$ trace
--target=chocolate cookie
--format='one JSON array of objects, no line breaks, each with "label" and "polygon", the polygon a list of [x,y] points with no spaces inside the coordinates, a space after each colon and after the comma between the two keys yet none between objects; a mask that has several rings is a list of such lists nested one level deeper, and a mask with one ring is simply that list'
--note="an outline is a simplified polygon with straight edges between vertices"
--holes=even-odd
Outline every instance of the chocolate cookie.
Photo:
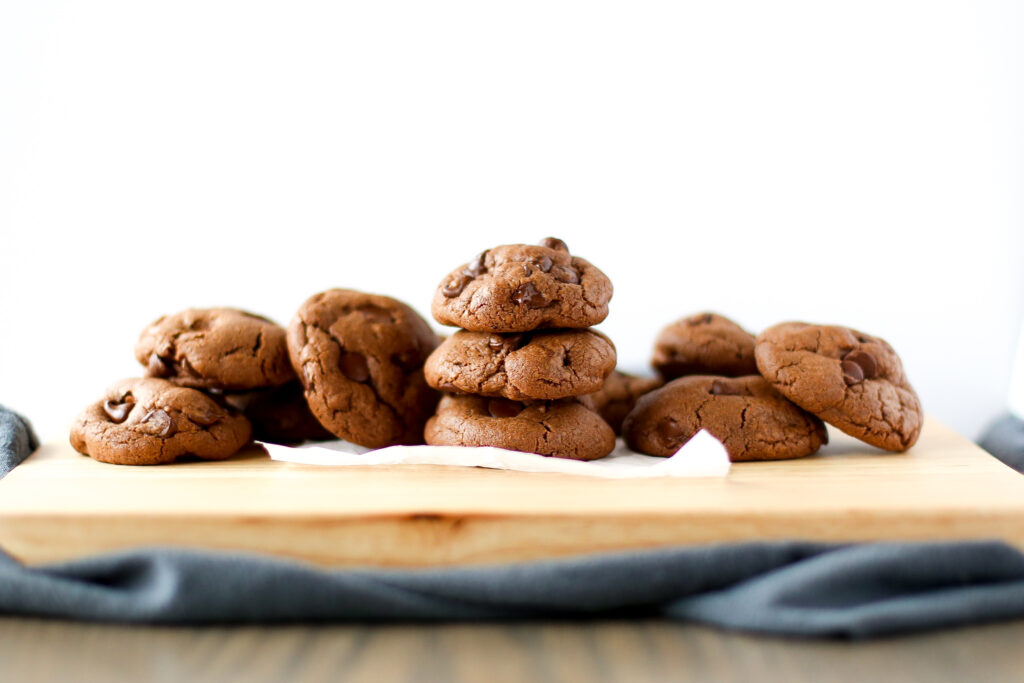
[{"label": "chocolate cookie", "polygon": [[601,416],[617,434],[621,433],[623,420],[632,410],[639,397],[663,385],[663,381],[659,378],[639,377],[616,371],[607,378],[604,384],[598,391],[580,397],[581,403]]},{"label": "chocolate cookie", "polygon": [[681,376],[697,374],[735,376],[754,374],[758,372],[754,357],[754,336],[726,317],[712,313],[701,313],[677,321],[664,328],[657,337],[651,364],[667,381]]},{"label": "chocolate cookie", "polygon": [[76,450],[102,462],[127,465],[149,465],[169,463],[188,454],[208,461],[228,458],[249,441],[251,429],[247,418],[223,407],[200,391],[175,385],[164,379],[124,379],[109,388],[102,399],[86,408],[77,418],[71,429],[70,442]]},{"label": "chocolate cookie", "polygon": [[335,438],[313,415],[305,399],[301,382],[295,381],[274,389],[228,394],[220,397],[222,401],[233,408],[242,412],[252,425],[253,440],[279,444],[296,444],[308,441],[330,440]]},{"label": "chocolate cookie", "polygon": [[509,333],[529,331],[540,328],[585,328],[600,323],[608,315],[608,303],[612,295],[612,285],[604,274],[582,258],[571,256],[563,241],[547,237],[540,246],[518,245],[499,246],[480,253],[471,262],[456,269],[441,282],[433,298],[432,313],[437,322],[474,331]]},{"label": "chocolate cookie", "polygon": [[616,357],[614,345],[604,334],[593,330],[558,330],[505,335],[495,333],[460,331],[442,343],[426,361],[425,376],[430,386],[450,392],[504,397],[516,400],[534,399],[549,400],[570,397],[596,391],[615,367]]},{"label": "chocolate cookie", "polygon": [[883,340],[845,327],[790,322],[771,327],[758,336],[755,351],[759,371],[780,392],[795,403],[846,433],[874,446],[893,451],[906,451],[917,441],[924,416],[919,399],[905,376],[900,359],[890,345]]},{"label": "chocolate cookie", "polygon": [[287,342],[292,364],[302,383],[308,405],[319,422],[336,436],[370,448],[378,448],[390,445],[422,443],[424,423],[438,401],[438,394],[426,384],[423,374],[423,363],[439,341],[429,326],[412,308],[392,298],[341,289],[333,289],[314,295],[302,305],[288,328]]},{"label": "chocolate cookie", "polygon": [[605,456],[614,449],[615,436],[610,427],[596,414],[574,400],[525,404],[502,398],[445,395],[441,400],[436,415],[427,422],[425,433],[426,442],[431,445],[460,446],[489,446],[556,457],[580,460],[594,460]]},{"label": "chocolate cookie", "polygon": [[623,435],[630,449],[656,456],[671,456],[700,429],[705,429],[723,443],[732,461],[747,461],[797,458],[815,453],[828,440],[826,430],[822,422],[787,400],[758,375],[735,378],[694,375],[677,379],[641,397],[633,410],[624,420]]},{"label": "chocolate cookie", "polygon": [[242,390],[278,386],[295,378],[288,359],[284,329],[266,318],[232,308],[211,308],[207,309],[189,309],[174,315],[161,317],[143,331],[135,347],[135,357],[147,370],[147,376],[167,379],[178,385],[205,389]]}]

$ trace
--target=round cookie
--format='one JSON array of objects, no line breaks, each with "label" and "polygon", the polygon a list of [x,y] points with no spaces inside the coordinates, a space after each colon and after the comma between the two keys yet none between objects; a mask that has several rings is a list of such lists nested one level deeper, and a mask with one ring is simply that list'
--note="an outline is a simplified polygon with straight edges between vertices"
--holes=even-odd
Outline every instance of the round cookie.
[{"label": "round cookie", "polygon": [[754,358],[754,336],[726,317],[712,313],[701,313],[677,321],[665,327],[659,334],[656,340],[651,364],[658,373],[668,381],[682,376],[697,374],[735,376],[757,374],[757,368]]},{"label": "round cookie", "polygon": [[648,377],[639,377],[616,371],[607,378],[604,384],[598,391],[580,397],[581,403],[601,416],[617,434],[621,433],[623,420],[632,410],[639,397],[663,385],[663,379]]},{"label": "round cookie", "polygon": [[135,347],[135,357],[147,370],[147,376],[167,379],[178,385],[198,388],[237,391],[277,386],[295,379],[289,362],[284,329],[266,318],[232,308],[210,308],[206,309],[188,309],[177,314],[161,317],[143,331]]},{"label": "round cookie", "polygon": [[701,429],[705,429],[724,444],[732,461],[743,461],[785,459],[801,457],[815,453],[827,439],[827,433],[822,422],[785,399],[761,377],[756,375],[734,378],[694,375],[677,379],[641,397],[623,423],[623,436],[631,449],[656,456],[670,456]]},{"label": "round cookie", "polygon": [[922,408],[918,397],[905,376],[901,361],[890,345],[883,340],[846,327],[790,322],[770,327],[757,337],[755,355],[759,371],[780,392],[793,402],[850,435],[879,448],[900,452],[913,446],[919,435],[923,419]]},{"label": "round cookie", "polygon": [[612,295],[612,284],[602,272],[582,258],[571,256],[564,242],[555,238],[546,238],[540,246],[522,245],[504,245],[482,252],[469,263],[454,270],[440,284],[432,301],[432,314],[439,323],[474,331],[508,333],[522,332],[542,328],[586,328],[600,323],[608,315],[608,303]]},{"label": "round cookie", "polygon": [[598,390],[615,367],[616,357],[614,345],[604,334],[593,330],[558,330],[505,335],[495,333],[459,331],[442,343],[428,358],[424,369],[427,382],[435,388],[450,392],[509,398],[515,400],[551,400],[581,395]]},{"label": "round cookie", "polygon": [[335,439],[334,435],[324,428],[313,415],[304,397],[301,383],[294,381],[274,389],[221,395],[222,401],[233,408],[242,412],[252,425],[252,438],[257,441],[279,444],[296,444],[308,441],[319,441]]},{"label": "round cookie", "polygon": [[424,423],[437,403],[438,394],[425,383],[422,364],[439,341],[426,322],[409,306],[392,298],[341,289],[332,289],[313,296],[302,305],[288,328],[287,342],[292,364],[302,383],[309,408],[320,423],[336,436],[370,448],[422,443]]},{"label": "round cookie", "polygon": [[610,453],[615,445],[615,436],[610,427],[596,414],[574,400],[525,404],[502,398],[445,395],[438,406],[437,414],[427,422],[425,433],[426,442],[431,445],[458,446],[489,446],[550,456],[580,460],[592,460],[601,458]]},{"label": "round cookie", "polygon": [[178,386],[162,379],[148,378],[122,380],[109,388],[100,400],[86,408],[75,420],[70,433],[70,442],[77,451],[103,462],[127,465],[150,465],[170,463],[182,456],[191,455],[207,460],[220,460],[230,457],[250,440],[251,427],[246,417],[220,406],[215,400],[195,389]]}]

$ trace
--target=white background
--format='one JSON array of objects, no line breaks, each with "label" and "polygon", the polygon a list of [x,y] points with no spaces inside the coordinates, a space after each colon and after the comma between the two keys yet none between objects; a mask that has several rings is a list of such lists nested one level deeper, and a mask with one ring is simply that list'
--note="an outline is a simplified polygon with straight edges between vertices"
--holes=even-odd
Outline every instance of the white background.
[{"label": "white background", "polygon": [[344,286],[397,296],[427,313],[431,293],[443,275],[484,247],[556,235],[611,276],[617,290],[604,329],[617,342],[622,366],[643,370],[656,330],[674,318],[703,309],[721,310],[754,331],[785,318],[848,324],[887,338],[900,352],[927,410],[971,437],[1005,407],[1009,370],[1024,299],[1024,62],[1022,5],[1010,2],[586,2],[376,2],[359,3],[145,2],[3,2],[0,15],[0,402],[28,414],[46,438],[63,438],[72,416],[114,379],[139,373],[131,352],[138,331],[155,316],[189,306],[236,305],[287,322],[303,299],[324,287]]}]

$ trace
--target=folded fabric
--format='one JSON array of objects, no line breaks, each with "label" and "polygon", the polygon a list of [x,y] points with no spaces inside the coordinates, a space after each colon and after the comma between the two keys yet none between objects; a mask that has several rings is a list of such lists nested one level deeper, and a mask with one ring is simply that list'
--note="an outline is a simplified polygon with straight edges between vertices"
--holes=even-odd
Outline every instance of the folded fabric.
[{"label": "folded fabric", "polygon": [[0,479],[12,469],[19,464],[38,447],[38,442],[28,422],[15,413],[0,405]]},{"label": "folded fabric", "polygon": [[0,614],[153,624],[189,624],[269,622],[494,620],[582,617],[660,616],[752,631],[796,636],[865,638],[1024,616],[1024,554],[1000,542],[924,543],[833,545],[798,542],[718,545],[599,555],[513,565],[415,570],[356,569],[332,570],[262,556],[151,549],[99,556],[67,563],[28,569],[0,552]]},{"label": "folded fabric", "polygon": [[979,441],[980,446],[1009,466],[1024,474],[1024,421],[1012,414],[1007,414],[999,419],[989,426]]}]

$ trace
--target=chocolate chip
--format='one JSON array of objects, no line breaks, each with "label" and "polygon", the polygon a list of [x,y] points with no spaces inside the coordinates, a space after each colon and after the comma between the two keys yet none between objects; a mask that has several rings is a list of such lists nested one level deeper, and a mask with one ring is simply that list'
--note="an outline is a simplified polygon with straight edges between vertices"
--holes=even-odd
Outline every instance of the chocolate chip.
[{"label": "chocolate chip", "polygon": [[112,422],[119,424],[125,421],[135,404],[134,399],[127,397],[120,401],[108,400],[104,402],[103,407],[104,412],[108,415]]},{"label": "chocolate chip", "polygon": [[488,339],[488,346],[493,349],[498,349],[502,348],[505,344],[505,339],[497,335],[491,335]]},{"label": "chocolate chip", "polygon": [[497,418],[509,418],[517,416],[523,410],[523,405],[517,402],[502,398],[493,398],[488,401],[487,406],[488,411],[491,416]]},{"label": "chocolate chip", "polygon": [[528,263],[524,263],[521,265],[522,271],[524,276],[528,277],[533,274],[533,266]]},{"label": "chocolate chip", "polygon": [[168,413],[162,409],[150,410],[140,422],[146,432],[159,437],[164,438],[172,436],[176,431],[174,421]]},{"label": "chocolate chip", "polygon": [[552,269],[553,263],[550,257],[546,256],[542,256],[534,259],[533,262],[542,272],[547,273]]},{"label": "chocolate chip", "polygon": [[657,428],[657,432],[662,442],[669,447],[678,447],[686,435],[685,430],[673,419],[669,418],[660,422]]},{"label": "chocolate chip", "polygon": [[365,357],[363,354],[355,352],[344,352],[339,361],[339,366],[343,374],[349,379],[356,382],[366,382],[370,377],[370,371]]},{"label": "chocolate chip", "polygon": [[696,326],[704,324],[710,324],[713,319],[713,314],[705,314],[698,317],[692,318],[687,321],[688,326]]},{"label": "chocolate chip", "polygon": [[525,305],[530,308],[541,308],[547,305],[548,303],[545,297],[535,286],[532,282],[527,282],[516,289],[512,295],[512,300],[518,304]]},{"label": "chocolate chip", "polygon": [[551,249],[568,252],[569,250],[565,242],[560,239],[552,237],[547,237],[540,241],[540,245]]},{"label": "chocolate chip", "polygon": [[853,361],[849,360],[843,360],[841,366],[844,382],[848,385],[854,385],[859,383],[864,380],[864,371],[860,365]]},{"label": "chocolate chip", "polygon": [[147,373],[152,377],[166,377],[172,375],[172,369],[170,363],[165,359],[161,357],[154,351],[148,360],[147,369]]},{"label": "chocolate chip", "polygon": [[552,266],[551,273],[555,279],[561,282],[571,284],[578,284],[580,280],[578,272],[573,267],[561,266]]},{"label": "chocolate chip", "polygon": [[718,380],[714,380],[708,392],[712,395],[721,395],[734,396],[745,395],[745,392],[741,388],[727,384],[728,383]]},{"label": "chocolate chip", "polygon": [[476,278],[487,271],[485,264],[485,257],[488,252],[486,250],[476,255],[466,266],[462,272],[472,278]]},{"label": "chocolate chip", "polygon": [[861,350],[854,350],[847,354],[843,359],[857,364],[861,368],[864,379],[870,379],[876,377],[878,368],[877,360],[871,353]]},{"label": "chocolate chip", "polygon": [[452,298],[461,294],[467,284],[472,281],[473,278],[463,273],[464,274],[457,275],[442,287],[442,293],[445,297]]}]

